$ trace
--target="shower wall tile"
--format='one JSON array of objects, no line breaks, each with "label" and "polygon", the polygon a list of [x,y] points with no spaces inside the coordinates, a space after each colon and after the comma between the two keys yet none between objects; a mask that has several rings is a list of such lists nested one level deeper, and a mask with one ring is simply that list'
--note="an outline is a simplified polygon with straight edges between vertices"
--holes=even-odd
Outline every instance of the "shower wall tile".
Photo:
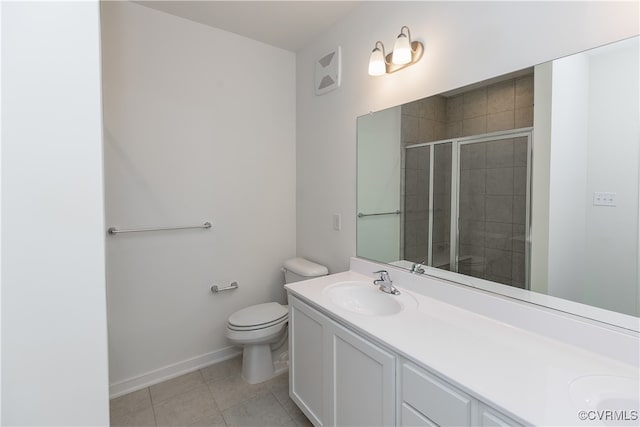
[{"label": "shower wall tile", "polygon": [[513,223],[518,224],[525,224],[526,220],[526,196],[513,196]]},{"label": "shower wall tile", "polygon": [[514,168],[495,168],[493,169],[486,169],[486,195],[514,195]]},{"label": "shower wall tile", "polygon": [[525,266],[525,258],[524,253],[512,253],[512,270],[511,274],[512,280],[512,284],[517,287],[524,288],[525,284],[525,273],[526,275]]},{"label": "shower wall tile", "polygon": [[461,170],[472,169],[484,169],[486,166],[486,144],[468,144],[461,147],[460,152],[460,166]]},{"label": "shower wall tile", "polygon": [[406,196],[405,199],[405,212],[414,212],[418,210],[418,197],[416,196]]},{"label": "shower wall tile", "polygon": [[512,223],[513,217],[513,196],[486,196],[486,220],[492,222]]},{"label": "shower wall tile", "polygon": [[414,150],[403,150],[405,153],[408,151],[408,155],[405,156],[405,168],[408,169],[414,169],[412,170],[418,169],[418,157],[417,153],[414,152]]},{"label": "shower wall tile", "polygon": [[460,220],[459,225],[459,233],[460,245],[463,245],[477,247],[485,247],[486,223],[484,221],[464,220]]},{"label": "shower wall tile", "polygon": [[427,221],[428,219],[428,211],[424,210],[426,211],[420,211],[406,212],[405,215],[405,221],[409,222],[412,221]]},{"label": "shower wall tile", "polygon": [[519,108],[531,106],[533,105],[534,83],[533,75],[528,75],[523,77],[516,79],[515,84],[515,109]]},{"label": "shower wall tile", "polygon": [[421,197],[428,197],[429,185],[429,178],[428,171],[424,169],[417,169],[417,181],[416,194]]},{"label": "shower wall tile", "polygon": [[463,104],[464,98],[462,94],[446,99],[446,113],[445,120],[447,123],[454,122],[458,122],[462,121],[464,117],[463,110]]},{"label": "shower wall tile", "polygon": [[434,245],[432,260],[433,265],[439,268],[443,268],[449,270],[450,258],[450,249],[448,241],[447,243],[439,243]]},{"label": "shower wall tile", "polygon": [[418,100],[413,102],[407,103],[402,105],[401,109],[401,113],[403,116],[408,115],[406,116],[420,117],[420,109],[422,100]]},{"label": "shower wall tile", "polygon": [[507,110],[509,111],[504,111],[493,113],[487,115],[486,128],[486,132],[493,132],[512,129],[514,128],[515,119],[514,110]]},{"label": "shower wall tile", "polygon": [[469,136],[482,134],[487,132],[486,119],[486,115],[482,115],[471,118],[465,118],[462,123],[462,136]]},{"label": "shower wall tile", "polygon": [[401,121],[401,139],[405,145],[417,143],[419,138],[419,118],[414,116],[404,115]]},{"label": "shower wall tile", "polygon": [[524,137],[514,138],[514,166],[518,166],[527,167],[527,139]]},{"label": "shower wall tile", "polygon": [[433,207],[436,214],[449,215],[451,210],[451,197],[449,192],[445,193],[435,193],[433,199],[434,202]]},{"label": "shower wall tile", "polygon": [[485,248],[483,247],[460,245],[460,249],[458,267],[458,271],[463,274],[469,275],[475,277],[484,278],[485,258]]},{"label": "shower wall tile", "polygon": [[419,118],[419,143],[426,142],[430,142],[442,140],[446,138],[446,127],[445,123],[429,119],[423,118]]},{"label": "shower wall tile", "polygon": [[[461,198],[459,204],[459,215],[461,219],[466,219],[470,220],[483,221],[485,220],[485,194],[472,194],[467,197]],[[489,197],[486,197],[487,207],[488,205]],[[493,196],[497,198],[502,196]],[[508,201],[511,201],[510,196]]]},{"label": "shower wall tile", "polygon": [[463,119],[468,119],[480,116],[483,116],[487,114],[487,88],[483,87],[463,94]]},{"label": "shower wall tile", "polygon": [[460,171],[460,198],[465,198],[471,194],[486,194],[486,183],[487,169],[467,169]]},{"label": "shower wall tile", "polygon": [[513,238],[512,251],[519,253],[525,253],[525,244],[526,240],[525,229],[525,224],[513,224],[512,229],[513,234]]},{"label": "shower wall tile", "polygon": [[452,144],[443,144],[435,147],[435,160],[434,165],[436,169],[436,172],[446,170],[446,174],[450,176],[451,174],[451,158]]},{"label": "shower wall tile", "polygon": [[513,111],[515,107],[515,82],[514,79],[490,85],[487,89],[487,113],[489,114],[507,111]]},{"label": "shower wall tile", "polygon": [[425,146],[413,149],[417,152],[418,162],[418,168],[421,169],[427,169],[429,166],[430,155],[430,151],[429,147]]},{"label": "shower wall tile", "polygon": [[485,248],[498,249],[506,251],[512,251],[512,243],[513,231],[512,224],[504,223],[486,222],[485,229],[486,229],[485,238]]},{"label": "shower wall tile", "polygon": [[410,169],[406,169],[405,176],[405,194],[408,196],[414,196],[417,194],[418,174],[417,170]]},{"label": "shower wall tile", "polygon": [[514,170],[514,195],[521,195],[526,196],[526,181],[527,177],[526,172],[526,167],[515,167]]},{"label": "shower wall tile", "polygon": [[420,116],[431,120],[444,123],[446,120],[446,98],[439,96],[432,96],[424,99],[420,105]]},{"label": "shower wall tile", "polygon": [[417,198],[417,210],[425,211],[428,210],[429,206],[429,198],[422,195],[418,197]]},{"label": "shower wall tile", "polygon": [[510,279],[512,270],[512,252],[496,249],[487,248],[485,251],[485,275],[497,276]]},{"label": "shower wall tile", "polygon": [[529,127],[533,126],[533,109],[532,105],[527,107],[523,107],[515,109],[515,128]]},{"label": "shower wall tile", "polygon": [[513,139],[507,139],[505,140],[493,141],[485,143],[486,147],[486,167],[489,168],[512,167],[514,160],[514,148]]},{"label": "shower wall tile", "polygon": [[445,139],[460,137],[462,136],[462,121],[457,121],[453,122],[448,122],[446,123],[445,132]]},{"label": "shower wall tile", "polygon": [[406,221],[405,226],[405,245],[408,247],[416,247],[416,242],[417,236],[420,232],[421,228],[421,224],[416,221]]},{"label": "shower wall tile", "polygon": [[448,243],[450,239],[450,214],[446,213],[438,213],[438,212],[434,214],[433,243]]}]

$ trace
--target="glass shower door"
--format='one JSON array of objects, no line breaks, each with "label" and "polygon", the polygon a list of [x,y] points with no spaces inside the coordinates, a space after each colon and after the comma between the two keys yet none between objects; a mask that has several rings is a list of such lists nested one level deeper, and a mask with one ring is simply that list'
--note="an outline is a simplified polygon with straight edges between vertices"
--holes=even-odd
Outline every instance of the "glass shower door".
[{"label": "glass shower door", "polygon": [[457,272],[521,288],[527,287],[526,243],[527,226],[529,222],[528,205],[528,135],[513,137],[513,135],[490,139],[466,140],[460,142],[459,149],[458,228],[458,245]]}]

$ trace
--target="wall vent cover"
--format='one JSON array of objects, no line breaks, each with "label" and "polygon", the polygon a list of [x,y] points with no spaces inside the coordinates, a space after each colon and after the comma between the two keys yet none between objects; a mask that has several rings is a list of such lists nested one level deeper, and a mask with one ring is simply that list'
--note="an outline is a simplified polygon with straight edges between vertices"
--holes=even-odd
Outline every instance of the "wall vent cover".
[{"label": "wall vent cover", "polygon": [[341,83],[341,48],[339,45],[336,49],[321,56],[315,63],[315,91],[316,95],[322,95],[339,87]]}]

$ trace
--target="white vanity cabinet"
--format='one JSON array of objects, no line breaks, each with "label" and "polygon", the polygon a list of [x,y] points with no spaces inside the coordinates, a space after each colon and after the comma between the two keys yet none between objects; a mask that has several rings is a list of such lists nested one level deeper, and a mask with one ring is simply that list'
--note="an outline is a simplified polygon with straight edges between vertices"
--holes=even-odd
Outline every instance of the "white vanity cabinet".
[{"label": "white vanity cabinet", "polygon": [[290,297],[290,396],[315,426],[352,426],[357,425],[386,426],[395,425],[395,378],[396,356],[352,332],[295,298]]},{"label": "white vanity cabinet", "polygon": [[405,358],[346,328],[290,294],[289,299],[290,321],[290,396],[315,426],[477,426],[490,427],[521,426],[514,421]]}]

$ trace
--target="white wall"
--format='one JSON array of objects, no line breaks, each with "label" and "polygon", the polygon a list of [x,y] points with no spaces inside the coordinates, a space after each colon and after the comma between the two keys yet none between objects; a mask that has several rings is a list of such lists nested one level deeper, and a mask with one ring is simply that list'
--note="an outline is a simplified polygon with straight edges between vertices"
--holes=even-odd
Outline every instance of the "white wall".
[{"label": "white wall", "polygon": [[[586,201],[586,245],[587,249],[585,265],[587,269],[584,293],[584,303],[640,317],[638,303],[638,180],[640,129],[640,67],[640,44],[637,38],[602,49],[602,54],[588,53],[590,77],[589,84],[588,173]],[[617,193],[617,207],[592,206],[593,195],[595,191]]]},{"label": "white wall", "polygon": [[107,333],[105,295],[102,136],[100,75],[99,5],[97,1],[60,3],[2,2],[2,385],[2,425],[90,426],[108,425]]},{"label": "white wall", "polygon": [[[551,295],[635,316],[638,316],[638,176],[640,125],[638,121],[640,104],[638,83],[639,67],[638,37],[595,50],[554,61],[549,115],[551,119],[550,144],[551,159],[550,164],[549,214],[548,291]],[[611,192],[617,195],[616,207],[593,206],[594,192]],[[542,88],[536,87],[536,93],[542,92]]]},{"label": "white wall", "polygon": [[[313,258],[329,266],[332,273],[348,269],[349,257],[355,255],[356,229],[356,116],[435,94],[488,78],[530,66],[638,33],[638,3],[631,2],[364,2],[361,6],[307,47],[297,53],[297,250],[299,255]],[[372,77],[367,75],[368,56],[379,38],[389,50],[402,25],[409,25],[414,38],[425,42],[425,55],[418,64],[391,75]],[[318,98],[313,92],[314,63],[323,52],[338,45],[342,46],[342,87]],[[342,233],[331,233],[331,215],[340,211],[344,217]]]},{"label": "white wall", "polygon": [[550,163],[549,214],[548,294],[562,298],[583,302],[582,295],[587,274],[585,269],[586,251],[587,209],[586,205],[589,149],[588,143],[589,103],[589,62],[586,54],[577,54],[553,62],[552,70],[551,99]]},{"label": "white wall", "polygon": [[[401,157],[402,153],[401,134],[401,107],[396,107],[360,117],[358,121],[358,152],[357,179],[359,187],[357,204],[358,212],[367,213],[393,212],[401,209]],[[357,236],[359,251],[358,255],[365,258],[387,262],[400,261],[400,215],[383,215],[357,218]]]},{"label": "white wall", "polygon": [[[127,228],[190,224],[212,221],[213,229],[127,234],[107,237],[107,283],[108,291],[111,392],[115,394],[227,357],[238,349],[229,347],[225,337],[226,318],[234,311],[252,304],[276,300],[285,302],[281,262],[295,255],[295,54],[129,2],[103,2],[103,72],[104,82],[106,209],[107,226]],[[210,292],[211,284],[225,285],[237,280],[240,289],[215,295]]]}]

